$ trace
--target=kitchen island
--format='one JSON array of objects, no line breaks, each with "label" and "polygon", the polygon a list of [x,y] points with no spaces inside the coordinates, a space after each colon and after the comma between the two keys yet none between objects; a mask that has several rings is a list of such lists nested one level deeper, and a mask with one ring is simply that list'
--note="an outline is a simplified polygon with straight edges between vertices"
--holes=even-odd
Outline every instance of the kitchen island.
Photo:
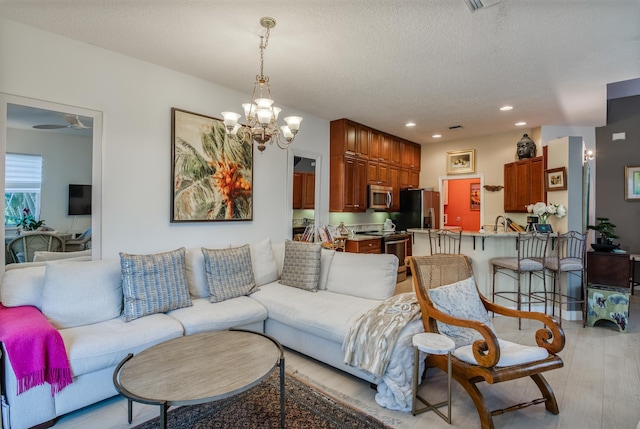
[{"label": "kitchen island", "polygon": [[[517,257],[517,232],[483,232],[477,232],[463,231],[461,241],[461,253],[468,256],[471,260],[479,291],[488,299],[492,299],[491,290],[492,272],[489,260],[495,257]],[[406,230],[413,235],[413,256],[430,255],[429,236],[429,229],[414,228]],[[496,279],[496,290],[515,290],[516,286],[515,280],[500,274]],[[580,319],[582,313],[579,309],[566,311],[563,307],[563,318],[570,320]],[[542,282],[534,276],[532,291],[543,291]],[[513,307],[512,303],[498,299],[496,303],[509,307]],[[547,292],[552,289],[551,277],[547,277]],[[534,310],[544,312],[544,307],[540,303]]]}]

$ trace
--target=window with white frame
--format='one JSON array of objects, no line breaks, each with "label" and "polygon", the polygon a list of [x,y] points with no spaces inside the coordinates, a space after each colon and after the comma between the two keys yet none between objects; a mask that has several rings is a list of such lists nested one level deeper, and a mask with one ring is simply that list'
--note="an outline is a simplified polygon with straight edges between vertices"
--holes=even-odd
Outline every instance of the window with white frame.
[{"label": "window with white frame", "polygon": [[39,219],[40,215],[41,188],[42,180],[42,156],[38,155],[31,155],[7,153],[5,157],[5,226],[16,226],[21,220],[26,208],[35,219]]}]

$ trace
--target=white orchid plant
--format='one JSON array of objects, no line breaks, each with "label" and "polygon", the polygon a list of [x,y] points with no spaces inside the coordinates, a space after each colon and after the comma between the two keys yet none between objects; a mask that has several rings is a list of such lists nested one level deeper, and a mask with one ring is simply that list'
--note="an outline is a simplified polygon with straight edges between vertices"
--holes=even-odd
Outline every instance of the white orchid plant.
[{"label": "white orchid plant", "polygon": [[526,208],[529,213],[532,213],[538,216],[540,223],[546,223],[549,216],[554,215],[559,218],[566,216],[567,210],[565,206],[561,204],[554,204],[552,203],[546,204],[543,202],[536,202],[538,203],[526,205]]}]

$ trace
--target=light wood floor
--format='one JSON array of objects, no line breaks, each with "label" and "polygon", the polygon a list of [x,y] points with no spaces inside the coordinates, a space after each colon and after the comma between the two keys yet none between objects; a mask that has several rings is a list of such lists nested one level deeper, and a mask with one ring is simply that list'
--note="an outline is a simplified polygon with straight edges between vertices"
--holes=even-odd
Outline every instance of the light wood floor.
[{"label": "light wood floor", "polygon": [[[566,348],[560,353],[565,363],[563,368],[549,372],[545,376],[554,390],[561,413],[555,416],[545,411],[543,404],[493,417],[496,428],[529,428],[588,429],[595,428],[635,429],[640,419],[640,301],[640,294],[631,297],[630,326],[628,333],[621,333],[608,327],[583,327],[580,321],[563,321],[566,338]],[[480,425],[474,405],[461,387],[454,382],[453,390],[452,425],[448,425],[431,411],[414,417],[410,413],[391,411],[378,406],[374,398],[375,392],[366,382],[291,351],[286,351],[286,369],[300,379],[318,387],[334,397],[373,415],[395,428],[404,429],[474,428]],[[58,429],[118,429],[132,427],[158,415],[158,408],[134,403],[134,423],[128,426],[126,419],[126,401],[119,396],[62,417],[53,428]],[[490,408],[503,408],[507,403],[522,402],[539,397],[539,393],[530,378],[491,386],[485,384],[479,386],[488,399]],[[518,332],[517,321],[496,316],[494,325],[502,338],[527,344],[535,344],[534,333],[540,327],[523,323],[523,329]],[[428,400],[439,401],[444,399],[446,394],[446,376],[433,368],[419,390]],[[410,279],[398,285],[398,292],[411,290]]]}]

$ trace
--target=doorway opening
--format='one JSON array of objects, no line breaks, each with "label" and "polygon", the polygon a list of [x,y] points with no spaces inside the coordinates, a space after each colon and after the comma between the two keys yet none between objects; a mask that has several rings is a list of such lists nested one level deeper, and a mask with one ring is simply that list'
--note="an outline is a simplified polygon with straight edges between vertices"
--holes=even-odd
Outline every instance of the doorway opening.
[{"label": "doorway opening", "polygon": [[466,175],[464,176],[447,176],[439,178],[439,182],[441,198],[440,197],[441,228],[475,232],[479,231],[484,221],[484,175]]}]

